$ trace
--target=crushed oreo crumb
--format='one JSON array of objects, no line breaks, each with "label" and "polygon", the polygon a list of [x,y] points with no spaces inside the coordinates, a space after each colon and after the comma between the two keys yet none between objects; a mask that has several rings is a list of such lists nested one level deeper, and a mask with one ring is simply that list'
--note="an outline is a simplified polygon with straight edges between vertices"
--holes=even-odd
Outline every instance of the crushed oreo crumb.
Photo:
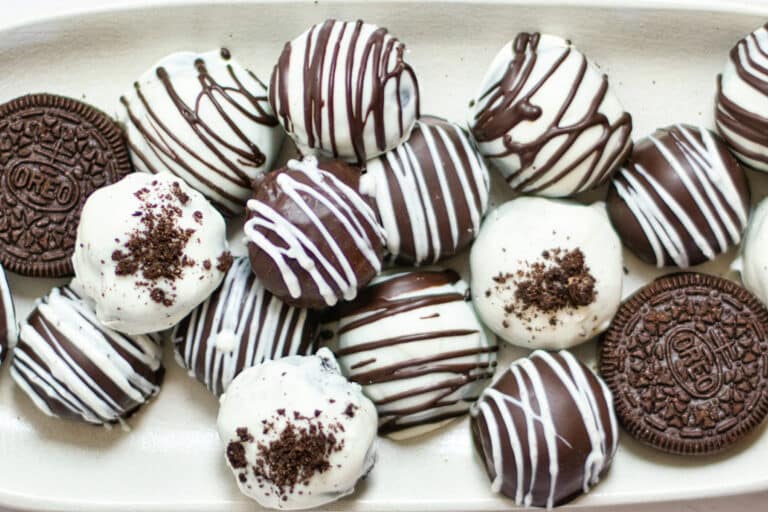
[{"label": "crushed oreo crumb", "polygon": [[[532,262],[524,262],[523,267],[514,273],[500,273],[492,278],[495,284],[484,292],[487,298],[495,293],[499,294],[514,288],[513,300],[504,304],[504,310],[507,315],[513,315],[523,321],[530,321],[541,313],[550,315],[548,322],[551,326],[557,324],[557,313],[564,310],[573,309],[593,303],[596,297],[595,279],[585,261],[583,252],[579,249],[567,250],[559,248],[553,248],[542,252],[539,260]],[[506,328],[510,324],[505,320],[503,324]]]},{"label": "crushed oreo crumb", "polygon": [[225,251],[218,257],[217,264],[217,269],[222,272],[227,272],[231,266],[233,262],[233,257],[229,251]]}]

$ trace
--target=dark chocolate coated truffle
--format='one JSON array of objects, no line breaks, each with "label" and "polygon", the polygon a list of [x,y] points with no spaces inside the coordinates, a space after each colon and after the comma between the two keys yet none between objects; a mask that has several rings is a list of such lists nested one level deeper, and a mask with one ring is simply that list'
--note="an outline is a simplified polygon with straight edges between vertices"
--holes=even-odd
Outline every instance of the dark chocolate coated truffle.
[{"label": "dark chocolate coated truffle", "polygon": [[388,251],[396,261],[406,264],[433,263],[456,254],[469,245],[477,233],[488,204],[489,182],[488,172],[482,157],[477,151],[462,128],[440,118],[425,116],[419,120],[405,143],[366,164],[367,173],[361,177],[361,190],[375,198],[377,210],[386,233]]},{"label": "dark chocolate coated truffle", "polygon": [[630,158],[613,179],[608,195],[607,203],[609,216],[623,243],[642,260],[660,267],[667,266],[689,267],[712,259],[739,243],[747,222],[750,200],[749,186],[743,169],[719,137],[707,129],[685,125],[675,125],[657,131],[637,143]]},{"label": "dark chocolate coated truffle", "polygon": [[319,162],[314,156],[300,160],[290,160],[286,167],[268,174],[256,183],[253,198],[247,202],[248,217],[244,229],[253,271],[267,290],[287,303],[298,307],[321,308],[332,306],[340,300],[353,300],[357,294],[358,289],[364,286],[379,272],[384,245],[384,234],[373,209],[359,193],[359,170],[340,161]]},{"label": "dark chocolate coated truffle", "polygon": [[14,352],[11,374],[16,383],[43,412],[49,415],[98,425],[120,422],[159,391],[164,371],[161,362],[162,351],[158,341],[147,335],[128,336],[109,329],[99,323],[92,307],[67,286],[53,289],[48,295],[40,300],[22,327],[18,344]]},{"label": "dark chocolate coated truffle", "polygon": [[517,505],[547,507],[564,504],[593,487],[608,470],[618,444],[618,425],[613,409],[611,393],[599,377],[567,351],[552,353],[538,350],[529,357],[517,360],[481,396],[471,409],[472,421],[471,425],[475,446],[482,456],[494,491],[513,499]]},{"label": "dark chocolate coated truffle", "polygon": [[285,304],[266,290],[252,272],[247,257],[236,258],[224,278],[222,285],[204,302],[196,308],[175,327],[172,335],[177,361],[213,393],[218,396],[225,392],[228,385],[242,370],[268,360],[295,355],[308,355],[316,325],[315,316],[312,312]]}]

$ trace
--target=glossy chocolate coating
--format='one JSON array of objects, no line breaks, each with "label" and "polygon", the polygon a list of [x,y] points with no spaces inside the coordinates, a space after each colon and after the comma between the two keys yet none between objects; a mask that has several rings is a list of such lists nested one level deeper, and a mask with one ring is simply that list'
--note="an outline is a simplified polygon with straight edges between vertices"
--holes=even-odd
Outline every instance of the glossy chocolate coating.
[{"label": "glossy chocolate coating", "polygon": [[606,386],[592,371],[566,351],[555,353],[536,351],[529,357],[518,360],[490,387],[486,389],[471,411],[473,440],[484,461],[494,491],[513,499],[517,505],[545,507],[549,508],[566,503],[594,486],[607,471],[617,448],[618,428],[613,410],[611,393]]},{"label": "glossy chocolate coating", "polygon": [[302,161],[290,160],[286,167],[265,176],[255,184],[254,197],[246,204],[249,214],[244,229],[253,270],[266,289],[287,303],[299,307],[322,308],[334,305],[339,299],[350,300],[355,297],[358,289],[366,285],[380,270],[384,241],[382,229],[372,208],[358,192],[360,170],[340,161],[319,162],[313,157],[305,157]]},{"label": "glossy chocolate coating", "polygon": [[379,215],[387,234],[387,248],[396,261],[406,264],[433,263],[456,254],[469,245],[477,233],[488,204],[489,178],[484,161],[462,128],[457,125],[436,117],[424,116],[417,122],[408,140],[393,150],[366,164],[367,172],[361,179],[361,190],[374,197]]},{"label": "glossy chocolate coating", "polygon": [[746,224],[749,208],[750,191],[746,176],[741,166],[718,136],[706,129],[684,125],[675,125],[658,131],[637,143],[631,157],[613,179],[607,201],[609,216],[623,243],[642,260],[660,267],[674,265],[684,268],[702,263],[713,258],[739,243]]}]

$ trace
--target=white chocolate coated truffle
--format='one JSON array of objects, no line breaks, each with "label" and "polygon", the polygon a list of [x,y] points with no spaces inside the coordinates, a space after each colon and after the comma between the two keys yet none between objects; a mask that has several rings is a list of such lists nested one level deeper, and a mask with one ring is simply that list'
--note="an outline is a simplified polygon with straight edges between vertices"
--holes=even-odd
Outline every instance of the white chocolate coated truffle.
[{"label": "white chocolate coated truffle", "polygon": [[392,270],[377,277],[354,301],[341,305],[329,315],[334,320],[323,328],[332,336],[327,342],[336,355],[344,373],[351,381],[361,383],[366,394],[376,404],[379,415],[379,433],[398,439],[410,438],[429,432],[466,413],[492,376],[496,363],[496,339],[482,326],[466,296],[467,284],[452,270],[427,269],[411,271]]},{"label": "white chocolate coated truffle", "polygon": [[375,462],[377,415],[374,405],[362,393],[359,385],[348,382],[341,374],[331,352],[322,348],[315,356],[293,356],[266,362],[247,369],[238,375],[221,398],[218,420],[219,435],[226,448],[226,458],[242,492],[265,507],[277,509],[307,509],[327,504],[352,493],[357,482],[371,470]]},{"label": "white chocolate coated truffle", "polygon": [[128,136],[133,164],[139,170],[154,173],[168,171],[177,175],[215,204],[224,214],[231,216],[242,212],[245,201],[251,194],[251,181],[262,173],[270,170],[283,142],[284,134],[268,103],[266,87],[255,75],[240,65],[226,49],[201,54],[186,52],[175,53],[163,58],[142,75],[128,94],[121,98],[123,105],[120,115]]},{"label": "white chocolate coated truffle", "polygon": [[96,316],[106,327],[128,334],[138,334],[159,331],[173,326],[210,295],[220,283],[231,261],[223,217],[200,194],[189,187],[179,178],[167,172],[158,174],[132,173],[116,184],[99,189],[88,198],[82,211],[73,260],[78,290],[95,302]]},{"label": "white chocolate coated truffle", "polygon": [[620,304],[623,274],[621,244],[608,219],[602,204],[587,206],[565,201],[541,198],[522,197],[508,202],[488,214],[470,254],[471,287],[475,309],[486,326],[510,343],[527,348],[562,349],[584,342],[606,329]]},{"label": "white chocolate coated truffle", "polygon": [[387,30],[361,21],[353,22],[328,20],[312,27],[286,44],[272,75],[269,91],[269,100],[278,118],[304,155],[317,153],[353,161],[363,162],[395,147],[407,138],[418,116],[419,100],[418,84],[413,69],[404,61],[405,45],[389,34]]},{"label": "white chocolate coated truffle", "polygon": [[718,76],[718,89],[716,101],[715,119],[717,128],[737,158],[749,166],[762,171],[768,171],[768,145],[765,134],[768,129],[768,29],[764,25],[741,39],[731,50],[722,75]]},{"label": "white chocolate coated truffle", "polygon": [[624,110],[608,83],[607,76],[566,40],[553,35],[521,33],[501,49],[493,61],[483,81],[477,96],[470,104],[469,126],[480,152],[503,173],[508,183],[515,191],[552,197],[564,197],[594,188],[606,182],[615,168],[625,159],[631,148],[631,118]]},{"label": "white chocolate coated truffle", "polygon": [[742,247],[741,261],[733,265],[741,271],[741,277],[745,287],[757,296],[764,304],[768,304],[768,199],[763,199],[753,211],[744,239]]}]

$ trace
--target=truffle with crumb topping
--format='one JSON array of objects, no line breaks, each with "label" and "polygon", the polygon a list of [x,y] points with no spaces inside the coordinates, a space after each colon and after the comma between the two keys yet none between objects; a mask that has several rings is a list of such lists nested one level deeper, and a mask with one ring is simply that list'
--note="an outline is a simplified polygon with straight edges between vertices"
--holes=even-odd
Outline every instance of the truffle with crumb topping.
[{"label": "truffle with crumb topping", "polygon": [[97,317],[106,327],[129,334],[159,331],[173,326],[216,289],[232,262],[228,248],[223,217],[202,196],[170,173],[151,174],[133,173],[116,184],[100,189],[89,198],[83,209],[73,261],[78,289],[95,303]]}]

